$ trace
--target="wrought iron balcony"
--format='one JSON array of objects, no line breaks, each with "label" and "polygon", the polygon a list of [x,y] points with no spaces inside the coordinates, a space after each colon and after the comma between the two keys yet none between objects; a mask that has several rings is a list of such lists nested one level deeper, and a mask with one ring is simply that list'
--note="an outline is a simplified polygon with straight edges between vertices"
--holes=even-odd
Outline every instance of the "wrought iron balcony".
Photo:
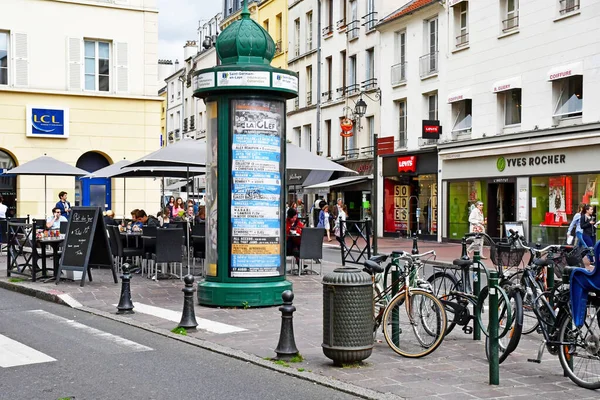
[{"label": "wrought iron balcony", "polygon": [[510,17],[502,21],[503,25],[503,32],[507,32],[514,29],[518,28],[519,24],[519,17],[520,16],[517,15]]},{"label": "wrought iron balcony", "polygon": [[355,39],[358,38],[360,31],[360,21],[358,20],[353,20],[355,21],[351,21],[347,26],[347,32],[346,30],[347,38],[350,41]]},{"label": "wrought iron balcony", "polygon": [[323,92],[322,95],[322,101],[326,101],[325,102],[333,100],[332,99],[332,92],[330,89],[329,91]]},{"label": "wrought iron balcony", "polygon": [[365,26],[367,32],[368,31],[373,30],[377,22],[377,12],[370,12],[361,18],[365,21],[362,25]]},{"label": "wrought iron balcony", "polygon": [[350,96],[357,94],[360,92],[360,85],[358,84],[350,84],[352,85],[348,85],[345,89],[345,93]]},{"label": "wrought iron balcony", "polygon": [[306,94],[306,105],[308,106],[312,105],[312,91],[307,91]]},{"label": "wrought iron balcony", "polygon": [[336,26],[338,30],[338,31],[342,31],[346,29],[346,22],[345,18],[338,21],[337,20]]},{"label": "wrought iron balcony", "polygon": [[564,15],[574,11],[579,10],[580,6],[580,0],[560,0],[559,3],[560,7],[559,11],[560,15]]},{"label": "wrought iron balcony", "polygon": [[391,81],[392,85],[397,85],[402,83],[406,81],[406,71],[407,63],[400,63],[393,65],[391,68]]},{"label": "wrought iron balcony", "polygon": [[420,77],[424,77],[438,72],[438,64],[439,52],[435,51],[420,57],[419,62],[420,60]]},{"label": "wrought iron balcony", "polygon": [[331,35],[333,32],[333,26],[326,26],[326,27],[322,29],[322,35],[325,36]]},{"label": "wrought iron balcony", "polygon": [[462,47],[468,44],[469,40],[468,32],[466,32],[456,37],[456,47]]},{"label": "wrought iron balcony", "polygon": [[377,88],[377,78],[371,78],[361,82],[362,89],[365,91],[373,90]]}]

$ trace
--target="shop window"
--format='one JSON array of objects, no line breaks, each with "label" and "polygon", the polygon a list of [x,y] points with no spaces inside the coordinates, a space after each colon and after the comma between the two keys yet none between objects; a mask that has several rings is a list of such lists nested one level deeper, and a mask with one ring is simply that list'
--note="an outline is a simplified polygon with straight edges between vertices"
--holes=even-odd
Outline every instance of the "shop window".
[{"label": "shop window", "polygon": [[514,89],[504,92],[500,97],[503,104],[504,114],[504,126],[508,126],[517,125],[521,123],[521,89]]},{"label": "shop window", "polygon": [[566,238],[568,227],[581,203],[590,204],[597,208],[599,203],[598,183],[600,179],[600,174],[583,174],[581,175],[567,175],[536,177],[532,177],[531,182],[531,242],[547,244],[562,244]]},{"label": "shop window", "polygon": [[553,91],[555,95],[556,103],[553,117],[560,119],[575,117],[579,117],[582,115],[583,103],[583,77],[579,75],[553,81]]},{"label": "shop window", "polygon": [[454,122],[452,132],[454,134],[466,134],[471,132],[472,126],[472,99],[466,99],[464,100],[452,103],[452,113],[454,118]]},{"label": "shop window", "polygon": [[468,220],[470,212],[474,208],[477,201],[483,201],[484,207],[488,207],[487,200],[487,185],[486,181],[478,180],[471,181],[449,182],[448,187],[448,239],[460,240],[464,234],[469,233],[469,224]]}]

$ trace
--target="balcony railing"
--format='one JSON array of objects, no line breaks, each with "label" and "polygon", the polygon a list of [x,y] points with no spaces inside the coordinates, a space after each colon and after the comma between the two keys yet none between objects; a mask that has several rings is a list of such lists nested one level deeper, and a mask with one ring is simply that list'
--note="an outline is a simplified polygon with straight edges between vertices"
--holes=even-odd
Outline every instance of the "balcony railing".
[{"label": "balcony railing", "polygon": [[371,78],[361,82],[362,90],[366,91],[373,90],[377,88],[377,78]]},{"label": "balcony railing", "polygon": [[336,26],[338,30],[338,31],[342,31],[346,29],[346,20],[344,19],[340,19],[342,20],[337,21]]},{"label": "balcony railing", "polygon": [[374,153],[374,146],[367,146],[361,148],[361,156],[365,158],[373,157]]},{"label": "balcony railing", "polygon": [[435,51],[420,57],[419,62],[420,60],[420,77],[424,77],[438,72],[438,60],[439,52]]},{"label": "balcony railing", "polygon": [[181,138],[180,129],[175,129],[174,134],[175,140],[179,140]]},{"label": "balcony railing", "polygon": [[503,32],[507,32],[514,29],[518,28],[519,24],[519,17],[520,16],[517,15],[510,17],[502,21],[503,25]]},{"label": "balcony railing", "polygon": [[359,158],[360,153],[360,149],[358,148],[348,148],[344,149],[344,154],[346,158],[347,159],[355,159]]},{"label": "balcony railing", "polygon": [[195,130],[195,116],[190,116],[190,130]]},{"label": "balcony railing", "polygon": [[391,68],[391,81],[392,85],[397,85],[402,83],[406,81],[406,71],[407,63],[400,63],[393,65]]},{"label": "balcony railing", "polygon": [[346,32],[348,40],[353,40],[357,38],[358,38],[360,31],[360,22],[359,20],[355,20],[350,22],[347,26],[347,30]]},{"label": "balcony railing", "polygon": [[280,39],[276,42],[275,49],[275,56],[279,55],[283,53],[282,46],[282,40]]},{"label": "balcony railing", "polygon": [[188,130],[188,118],[184,118],[183,128],[183,132],[187,132]]},{"label": "balcony railing", "polygon": [[333,100],[332,99],[332,92],[330,89],[329,91],[323,92],[322,95],[322,101],[326,101],[325,102]]},{"label": "balcony railing", "polygon": [[331,35],[333,32],[333,26],[326,26],[326,27],[322,29],[322,35],[325,36]]},{"label": "balcony railing", "polygon": [[361,18],[365,21],[362,25],[365,26],[367,32],[368,31],[373,30],[377,22],[377,12],[370,12]]},{"label": "balcony railing", "polygon": [[312,91],[307,91],[306,94],[306,105],[308,106],[312,105]]},{"label": "balcony railing", "polygon": [[418,138],[418,143],[419,147],[433,146],[437,145],[438,141],[437,139],[428,139]]},{"label": "balcony railing", "polygon": [[346,91],[346,87],[339,87],[341,88],[337,88],[336,91],[338,99],[341,98],[345,97]]},{"label": "balcony railing", "polygon": [[560,7],[560,15],[564,15],[577,10],[580,8],[580,0],[561,0],[559,1]]},{"label": "balcony railing", "polygon": [[464,46],[468,44],[469,40],[468,32],[466,32],[456,37],[456,47],[460,47]]},{"label": "balcony railing", "polygon": [[360,85],[358,84],[352,84],[348,86],[347,85],[345,92],[350,96],[351,96],[360,92]]}]

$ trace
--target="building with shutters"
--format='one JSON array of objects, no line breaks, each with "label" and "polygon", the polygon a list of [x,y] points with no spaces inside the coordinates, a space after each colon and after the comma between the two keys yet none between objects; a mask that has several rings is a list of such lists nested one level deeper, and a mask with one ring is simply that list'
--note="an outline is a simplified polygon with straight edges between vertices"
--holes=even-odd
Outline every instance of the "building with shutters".
[{"label": "building with shutters", "polygon": [[[46,154],[91,172],[122,159],[133,160],[160,148],[161,99],[158,95],[158,25],[157,0],[103,0],[69,1],[3,0],[0,16],[0,166],[6,170]],[[42,217],[55,205],[60,191],[66,191],[71,205],[97,205],[115,210],[119,216],[135,208],[143,208],[150,213],[157,213],[160,189],[159,182],[152,179],[127,179],[127,211],[123,203],[123,179],[78,180],[72,177],[47,177],[48,204],[44,204],[44,176],[22,176],[16,178],[0,177],[0,189],[13,215]]]}]

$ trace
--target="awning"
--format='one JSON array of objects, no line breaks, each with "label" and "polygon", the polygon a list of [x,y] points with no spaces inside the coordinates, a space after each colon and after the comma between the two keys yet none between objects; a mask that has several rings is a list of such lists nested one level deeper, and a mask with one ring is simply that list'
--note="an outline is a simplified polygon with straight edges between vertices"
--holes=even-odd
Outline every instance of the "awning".
[{"label": "awning", "polygon": [[448,3],[449,6],[452,7],[464,1],[468,1],[466,0],[449,0]]},{"label": "awning", "polygon": [[330,188],[346,186],[366,181],[370,179],[373,179],[373,175],[364,175],[360,176],[351,176],[343,177],[330,181],[324,182],[317,184],[309,186],[305,186],[305,189],[319,190],[320,189],[330,189]]},{"label": "awning", "polygon": [[577,75],[583,75],[583,66],[582,62],[579,62],[566,65],[553,68],[548,72],[547,80],[550,81],[566,78]]},{"label": "awning", "polygon": [[519,89],[522,87],[521,80],[521,76],[517,76],[519,77],[514,77],[502,80],[494,83],[493,86],[493,92],[498,93],[514,89]]},{"label": "awning", "polygon": [[471,90],[469,89],[463,89],[458,91],[457,91],[450,94],[447,101],[448,103],[452,103],[465,100],[467,99],[471,99]]},{"label": "awning", "polygon": [[325,183],[331,178],[333,171],[314,170],[309,173],[302,186],[305,187],[318,184]]},{"label": "awning", "polygon": [[166,191],[178,191],[183,187],[187,185],[187,184],[186,180],[181,180],[166,186],[164,189]]}]

